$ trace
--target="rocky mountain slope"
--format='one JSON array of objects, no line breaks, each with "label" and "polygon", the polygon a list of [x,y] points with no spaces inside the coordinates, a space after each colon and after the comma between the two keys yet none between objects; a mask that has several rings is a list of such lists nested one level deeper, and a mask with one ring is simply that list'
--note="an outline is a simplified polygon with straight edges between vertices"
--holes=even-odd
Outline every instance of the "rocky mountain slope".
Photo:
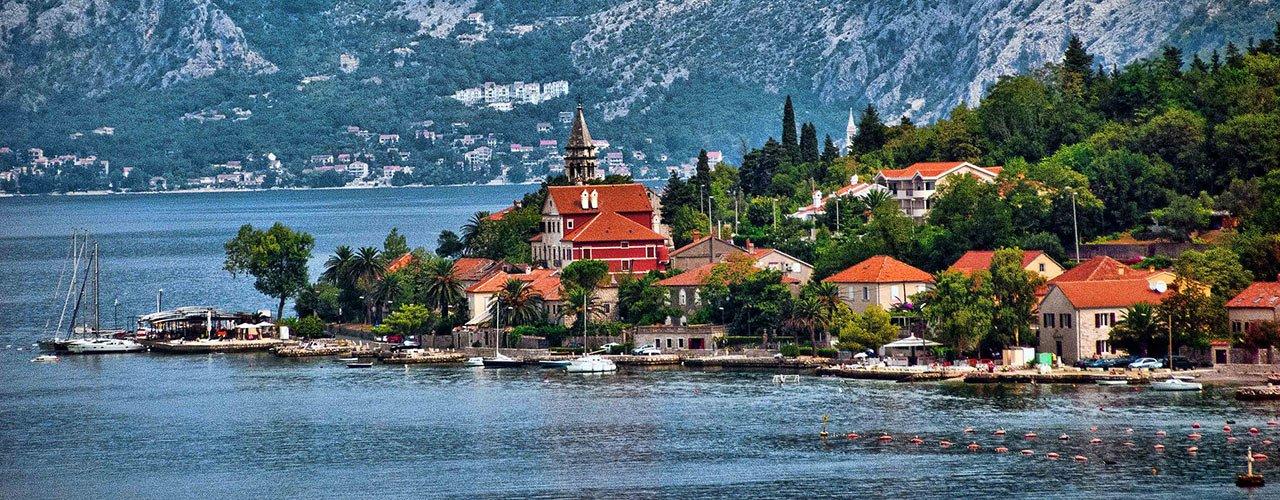
[{"label": "rocky mountain slope", "polygon": [[500,132],[526,129],[571,105],[563,103],[503,113],[466,108],[447,97],[457,90],[490,81],[571,81],[573,99],[588,103],[603,136],[684,158],[703,145],[735,155],[741,146],[774,134],[781,93],[795,94],[800,119],[816,121],[822,132],[840,137],[847,109],[873,103],[888,117],[906,114],[917,120],[937,119],[959,102],[975,102],[996,78],[1058,59],[1069,35],[1078,34],[1103,65],[1123,64],[1172,42],[1190,53],[1234,39],[1269,34],[1280,10],[1272,0],[896,0],[768,1],[579,0],[570,2],[479,0],[306,0],[283,2],[268,0],[0,0],[0,135],[19,146],[49,144],[85,127],[126,122],[136,131],[132,144],[93,146],[128,162],[163,147],[174,161],[201,165],[211,145],[199,140],[210,132],[190,123],[171,131],[180,116],[210,110],[253,109],[253,119],[217,128],[222,156],[271,149],[289,159],[327,146],[312,137],[348,124],[400,132],[420,120],[462,120]]}]

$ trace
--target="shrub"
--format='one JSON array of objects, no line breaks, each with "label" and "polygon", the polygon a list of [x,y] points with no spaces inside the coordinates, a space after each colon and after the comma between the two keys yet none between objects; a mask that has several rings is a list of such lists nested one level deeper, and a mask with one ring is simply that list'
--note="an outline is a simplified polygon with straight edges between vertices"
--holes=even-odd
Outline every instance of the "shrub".
[{"label": "shrub", "polygon": [[299,318],[286,318],[278,323],[282,326],[289,326],[291,336],[301,338],[316,338],[326,336],[326,325],[324,321],[315,315]]},{"label": "shrub", "polygon": [[838,355],[838,350],[834,348],[818,348],[818,356],[828,358],[835,359]]},{"label": "shrub", "polygon": [[797,357],[800,353],[800,348],[794,344],[785,344],[780,346],[779,350],[782,355],[786,357]]}]

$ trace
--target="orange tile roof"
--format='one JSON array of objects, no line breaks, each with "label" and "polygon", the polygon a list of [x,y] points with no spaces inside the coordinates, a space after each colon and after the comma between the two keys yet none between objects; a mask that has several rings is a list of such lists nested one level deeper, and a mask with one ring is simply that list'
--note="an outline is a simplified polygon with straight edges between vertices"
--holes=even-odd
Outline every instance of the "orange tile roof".
[{"label": "orange tile roof", "polygon": [[513,279],[526,282],[542,295],[543,301],[560,301],[560,278],[557,271],[548,269],[535,269],[525,273],[509,273],[502,271],[497,272],[468,288],[465,292],[472,293],[496,293],[502,290],[508,280]]},{"label": "orange tile roof", "polygon": [[[548,187],[548,195],[554,204],[559,214],[564,215],[609,212],[652,212],[653,208],[649,200],[647,188],[640,184],[616,184],[614,185],[555,186]],[[581,194],[584,190],[588,194],[593,191],[597,192],[598,208],[581,208]]]},{"label": "orange tile roof", "polygon": [[[683,272],[675,276],[658,281],[656,284],[660,286],[672,287],[691,286],[701,286],[705,284],[707,279],[711,274],[715,267],[722,263],[718,262],[705,264]],[[786,284],[796,284],[801,283],[799,279],[783,274],[780,279],[780,282]]]},{"label": "orange tile roof", "polygon": [[517,208],[515,205],[512,205],[490,214],[484,219],[491,221],[502,221],[505,215],[513,211]]},{"label": "orange tile roof", "polygon": [[918,282],[933,283],[933,277],[928,273],[888,256],[878,255],[867,259],[827,278],[823,279],[824,282],[841,283],[897,283]]},{"label": "orange tile roof", "polygon": [[616,212],[604,212],[594,217],[583,226],[564,238],[565,241],[580,242],[623,241],[631,240],[636,241],[664,240],[665,238],[651,229]]},{"label": "orange tile roof", "polygon": [[1110,281],[1121,280],[1144,279],[1152,273],[1145,270],[1133,269],[1118,261],[1106,256],[1098,256],[1085,261],[1059,275],[1051,280],[1050,283],[1093,281]]},{"label": "orange tile roof", "polygon": [[[880,175],[888,179],[905,179],[915,177],[917,174],[923,178],[937,178],[946,172],[959,166],[968,163],[963,161],[955,161],[953,162],[919,162],[905,168],[899,169],[888,169],[880,171]],[[1002,167],[979,167],[975,165],[976,168],[990,172],[993,175],[997,175],[1002,171]]]},{"label": "orange tile roof", "polygon": [[498,269],[499,263],[494,260],[485,258],[463,257],[455,260],[455,275],[460,279],[464,281],[477,281],[483,278],[492,272]]},{"label": "orange tile roof", "polygon": [[[948,271],[956,271],[967,275],[977,271],[989,269],[994,255],[995,251],[985,250],[972,250],[967,252],[957,259],[948,269]],[[1022,266],[1025,268],[1030,265],[1033,260],[1044,254],[1044,252],[1039,250],[1023,250]]]},{"label": "orange tile roof", "polygon": [[[697,246],[711,238],[710,236],[704,236],[671,252],[669,256],[674,257]],[[717,243],[728,245],[741,250],[737,245],[727,240],[716,238]]]},{"label": "orange tile roof", "polygon": [[406,252],[406,253],[392,260],[386,267],[387,272],[394,272],[406,267],[416,259],[414,255],[410,252]]},{"label": "orange tile roof", "polygon": [[1073,306],[1078,309],[1115,308],[1126,308],[1140,303],[1159,304],[1165,295],[1150,289],[1150,284],[1144,279],[1127,279],[1125,280],[1095,281],[1081,281],[1054,283],[1050,287],[1059,289]]},{"label": "orange tile roof", "polygon": [[1258,308],[1275,309],[1280,308],[1280,282],[1254,282],[1240,293],[1226,303],[1226,307],[1241,308]]}]

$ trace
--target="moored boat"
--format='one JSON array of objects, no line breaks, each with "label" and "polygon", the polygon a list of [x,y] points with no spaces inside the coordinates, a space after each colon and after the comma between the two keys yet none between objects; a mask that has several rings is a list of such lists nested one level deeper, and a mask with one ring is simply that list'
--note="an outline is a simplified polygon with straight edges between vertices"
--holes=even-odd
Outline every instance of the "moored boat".
[{"label": "moored boat", "polygon": [[488,358],[483,358],[483,366],[486,368],[498,368],[519,367],[524,364],[523,360],[507,356],[500,353],[495,353],[494,357]]},{"label": "moored boat", "polygon": [[349,362],[345,365],[349,368],[369,368],[374,365],[374,361],[352,361],[354,362]]},{"label": "moored boat", "polygon": [[568,373],[593,373],[612,372],[617,370],[617,366],[612,360],[606,359],[598,355],[584,355],[584,356],[571,360],[565,368]]},{"label": "moored boat", "polygon": [[464,363],[465,366],[474,367],[484,367],[484,358],[477,356],[468,358]]},{"label": "moored boat", "polygon": [[67,352],[78,354],[96,354],[119,353],[138,352],[146,350],[147,347],[131,340],[108,338],[98,338],[96,339],[79,339],[71,341],[67,346]]},{"label": "moored boat", "polygon": [[34,357],[30,362],[45,363],[50,363],[59,361],[59,357],[55,355],[48,354],[45,354]]},{"label": "moored boat", "polygon": [[539,360],[538,363],[539,366],[545,368],[563,368],[569,366],[574,360]]},{"label": "moored boat", "polygon": [[1150,383],[1152,390],[1161,391],[1199,391],[1203,389],[1203,384],[1196,382],[1191,382],[1177,378],[1171,378],[1164,380]]},{"label": "moored boat", "polygon": [[1097,379],[1095,383],[1100,386],[1127,386],[1129,383],[1127,379]]}]

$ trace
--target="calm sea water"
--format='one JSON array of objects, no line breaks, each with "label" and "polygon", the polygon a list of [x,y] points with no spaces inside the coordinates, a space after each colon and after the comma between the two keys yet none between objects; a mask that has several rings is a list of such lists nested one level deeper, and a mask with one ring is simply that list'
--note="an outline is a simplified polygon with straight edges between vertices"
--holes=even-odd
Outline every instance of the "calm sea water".
[{"label": "calm sea water", "polygon": [[[776,386],[769,373],[628,369],[610,375],[576,376],[553,371],[381,366],[354,371],[328,360],[280,360],[264,354],[173,356],[149,354],[70,357],[51,365],[30,364],[31,346],[43,327],[70,227],[89,227],[103,243],[104,296],[121,298],[121,317],[154,308],[154,289],[164,287],[168,305],[203,303],[244,308],[270,307],[246,279],[232,280],[220,271],[222,244],[241,223],[266,224],[278,220],[316,234],[318,255],[341,243],[376,244],[395,225],[416,245],[434,246],[434,236],[476,210],[499,208],[525,191],[517,187],[0,199],[0,414],[0,498],[377,497],[869,497],[1277,498],[1273,485],[1249,494],[1230,485],[1249,444],[1280,461],[1280,450],[1261,439],[1280,439],[1280,429],[1265,426],[1278,406],[1236,403],[1224,389],[1195,394],[1161,394],[1121,387],[913,385],[803,377],[799,383]],[[1205,423],[1197,456],[1186,453],[1191,422]],[[1220,426],[1235,419],[1239,442],[1228,444]],[[818,438],[822,415],[830,415],[831,439]],[[1260,471],[1280,480],[1278,462],[1261,462]],[[871,436],[891,432],[896,441],[879,445]],[[942,437],[959,443],[948,450],[937,446]],[[1020,436],[1030,429],[1043,436],[1030,442]],[[978,453],[963,449],[972,440],[984,446]],[[1010,430],[1003,439],[990,434],[997,426]],[[1251,425],[1263,430],[1257,438],[1242,431]],[[925,446],[907,444],[913,434],[926,440]],[[979,429],[971,438],[962,434],[965,425]],[[1089,457],[1085,464],[1068,459],[1075,453]],[[1046,460],[1049,451],[1062,453],[1064,460]],[[991,451],[1002,444],[1013,450],[1005,455]],[[1030,459],[1016,453],[1023,448],[1036,450]]]}]

